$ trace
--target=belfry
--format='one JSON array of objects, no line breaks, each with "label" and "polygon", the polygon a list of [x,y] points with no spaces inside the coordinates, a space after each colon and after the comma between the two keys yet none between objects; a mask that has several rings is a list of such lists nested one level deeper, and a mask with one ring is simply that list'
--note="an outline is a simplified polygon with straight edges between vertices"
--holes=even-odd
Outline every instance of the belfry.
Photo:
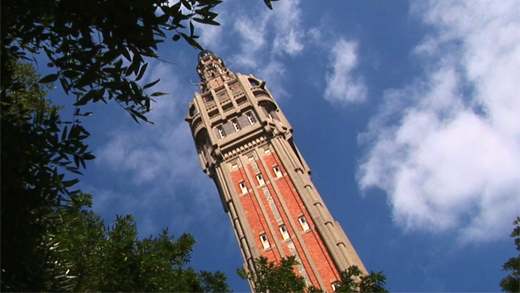
[{"label": "belfry", "polygon": [[293,141],[293,129],[267,88],[265,82],[251,75],[236,74],[227,69],[221,58],[204,49],[199,55],[197,69],[200,79],[200,91],[189,105],[189,111],[186,120],[190,125],[199,158],[203,169],[214,181],[217,187],[224,210],[228,214],[243,256],[246,270],[254,271],[254,259],[263,256],[275,262],[284,257],[294,255],[300,264],[295,268],[309,285],[313,285],[325,291],[334,291],[334,284],[340,280],[339,272],[355,264],[365,273],[365,268],[339,223],[334,220],[310,178],[310,170]]}]

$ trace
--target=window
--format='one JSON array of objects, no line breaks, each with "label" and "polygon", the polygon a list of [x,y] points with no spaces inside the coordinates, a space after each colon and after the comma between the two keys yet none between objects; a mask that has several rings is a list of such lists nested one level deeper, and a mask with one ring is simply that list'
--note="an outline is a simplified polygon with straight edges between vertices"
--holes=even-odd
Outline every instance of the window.
[{"label": "window", "polygon": [[233,119],[232,122],[233,126],[235,130],[235,131],[239,131],[241,128],[237,120],[238,119]]},{"label": "window", "polygon": [[277,178],[278,178],[282,177],[282,173],[279,167],[278,166],[274,166],[276,167],[273,167],[273,170]]},{"label": "window", "polygon": [[218,133],[220,137],[220,138],[224,138],[226,135],[222,126],[218,126],[217,129]]},{"label": "window", "polygon": [[306,222],[306,218],[302,216],[303,217],[299,217],[299,219],[298,219],[301,226],[303,230],[304,231],[309,230],[309,226],[307,220]]},{"label": "window", "polygon": [[259,184],[260,185],[264,185],[265,183],[265,182],[262,175],[260,174],[259,174],[255,176],[257,177],[256,178]]},{"label": "window", "polygon": [[241,181],[239,184],[239,186],[242,192],[242,194],[244,194],[248,192],[246,185],[244,181]]},{"label": "window", "polygon": [[195,105],[191,105],[190,110],[189,108],[189,112],[190,116],[192,116],[198,113],[197,109],[196,109]]},{"label": "window", "polygon": [[270,247],[270,246],[267,236],[265,234],[261,234],[263,235],[260,235],[260,239],[264,249],[266,249]]},{"label": "window", "polygon": [[289,238],[288,230],[287,230],[286,226],[283,225],[279,227],[279,229],[281,233],[283,240],[285,240]]},{"label": "window", "polygon": [[256,121],[252,113],[251,112],[247,112],[249,113],[246,113],[246,115],[250,124],[254,124]]},{"label": "window", "polygon": [[267,114],[267,116],[268,118],[272,120],[273,120],[273,117],[269,111]]},{"label": "window", "polygon": [[204,97],[204,101],[207,102],[213,101],[213,96],[212,95],[208,95]]},{"label": "window", "polygon": [[230,103],[223,105],[222,108],[223,111],[227,112],[227,111],[232,109],[233,108],[233,104],[231,103]]}]

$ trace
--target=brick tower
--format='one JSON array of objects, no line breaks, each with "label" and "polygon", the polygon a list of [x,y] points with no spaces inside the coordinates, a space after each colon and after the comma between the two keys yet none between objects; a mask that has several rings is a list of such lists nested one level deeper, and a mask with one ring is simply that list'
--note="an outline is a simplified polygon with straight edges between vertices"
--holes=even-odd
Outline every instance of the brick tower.
[{"label": "brick tower", "polygon": [[248,270],[254,270],[254,259],[262,255],[273,262],[294,254],[300,264],[296,268],[307,284],[319,287],[326,291],[333,291],[335,282],[340,280],[339,272],[356,264],[362,271],[366,271],[359,257],[339,224],[332,217],[310,178],[310,170],[293,141],[292,128],[262,80],[250,75],[235,74],[226,68],[221,58],[206,50],[199,54],[197,70],[200,77],[200,91],[189,105],[189,112],[186,120],[190,125],[202,168],[215,182],[225,211],[229,216]]}]

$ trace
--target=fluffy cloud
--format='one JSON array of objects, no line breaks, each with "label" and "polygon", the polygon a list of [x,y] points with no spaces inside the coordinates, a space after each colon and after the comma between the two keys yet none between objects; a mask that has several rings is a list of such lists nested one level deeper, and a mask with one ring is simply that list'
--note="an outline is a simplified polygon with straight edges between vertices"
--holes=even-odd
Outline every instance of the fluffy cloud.
[{"label": "fluffy cloud", "polygon": [[297,56],[304,48],[303,40],[304,32],[301,22],[301,17],[300,0],[287,0],[285,1],[280,1],[272,13],[273,25],[275,31],[275,35],[273,43],[273,53],[280,54],[285,53],[291,56]]},{"label": "fluffy cloud", "polygon": [[[267,81],[269,87],[279,99],[288,94],[283,88],[283,82],[285,70],[282,60],[285,56],[296,57],[305,49],[304,42],[305,33],[301,21],[300,0],[287,0],[274,3],[275,9],[270,11],[263,3],[257,3],[258,9],[246,9],[234,7],[232,2],[224,3],[226,18],[233,21],[226,22],[220,29],[237,41],[233,45],[225,48],[230,50],[227,55],[222,55],[231,69],[237,72],[244,72],[256,74]],[[202,35],[202,39],[211,39],[204,36],[205,30]],[[214,52],[220,55],[224,52]]]},{"label": "fluffy cloud", "polygon": [[329,58],[329,65],[332,69],[332,72],[329,72],[326,77],[326,87],[324,95],[325,99],[331,102],[343,104],[355,102],[361,102],[366,99],[367,91],[366,85],[361,78],[353,74],[353,71],[358,64],[357,46],[357,42],[348,42],[341,38],[333,45]]},{"label": "fluffy cloud", "polygon": [[153,87],[153,91],[171,93],[166,96],[157,97],[156,102],[151,105],[153,109],[147,117],[156,124],[152,125],[147,124],[137,125],[130,121],[131,125],[123,124],[113,130],[108,141],[96,152],[99,157],[98,163],[130,174],[133,184],[139,185],[147,184],[160,178],[168,180],[185,176],[189,177],[195,172],[200,170],[194,151],[193,143],[189,128],[183,120],[186,114],[188,101],[193,97],[185,85],[189,83],[181,84],[175,72],[175,68],[170,65],[159,62],[151,62],[148,77],[143,83],[147,83],[160,78],[164,79],[158,85]]},{"label": "fluffy cloud", "polygon": [[[138,125],[126,117],[125,122],[111,128],[107,134],[109,138],[94,151],[97,157],[95,161],[95,175],[99,178],[113,178],[114,172],[119,176],[107,185],[86,186],[82,189],[95,195],[95,210],[104,213],[109,212],[121,214],[132,213],[140,224],[140,233],[148,235],[168,226],[189,229],[190,225],[199,225],[200,221],[209,222],[215,213],[222,213],[217,192],[211,181],[202,171],[195,150],[189,127],[183,119],[186,115],[188,102],[193,96],[189,89],[189,82],[181,83],[175,71],[176,67],[154,61],[150,65],[146,83],[161,77],[162,81],[153,90],[172,94],[156,98],[157,102],[152,105],[153,110],[148,117],[155,125],[143,123]],[[172,216],[165,225],[164,215],[183,215],[182,217]],[[201,209],[195,216],[191,216],[189,209]],[[114,217],[108,213],[105,217]]]},{"label": "fluffy cloud", "polygon": [[434,30],[413,52],[424,64],[425,72],[423,80],[412,83],[404,89],[388,90],[379,113],[369,124],[368,131],[360,136],[360,143],[371,147],[358,172],[359,185],[363,191],[375,186],[387,192],[393,212],[394,222],[407,229],[420,229],[434,232],[455,231],[462,243],[477,241],[490,241],[508,233],[511,221],[518,212],[518,201],[520,196],[520,89],[518,84],[520,63],[520,21],[516,14],[520,9],[518,1],[504,1],[499,5],[484,1],[458,1],[442,2],[433,1],[414,5],[412,11]]},{"label": "fluffy cloud", "polygon": [[[238,34],[241,53],[237,56],[241,65],[255,67],[250,65],[264,64],[259,59],[259,53],[269,53],[262,57],[274,58],[283,54],[287,54],[293,57],[297,55],[304,49],[303,40],[305,34],[301,22],[300,0],[286,0],[275,4],[277,8],[273,10],[263,9],[254,11],[259,13],[248,13],[238,12],[239,15],[234,23],[234,29]],[[264,50],[267,45],[270,50]]]}]

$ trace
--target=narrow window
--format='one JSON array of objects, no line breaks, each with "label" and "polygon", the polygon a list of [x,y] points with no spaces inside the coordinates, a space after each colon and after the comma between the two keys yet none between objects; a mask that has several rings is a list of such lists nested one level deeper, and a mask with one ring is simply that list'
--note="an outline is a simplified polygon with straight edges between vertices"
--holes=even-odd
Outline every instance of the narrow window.
[{"label": "narrow window", "polygon": [[279,167],[278,166],[274,166],[276,167],[273,167],[273,170],[277,178],[278,178],[282,177],[282,173]]},{"label": "narrow window", "polygon": [[246,185],[244,181],[241,181],[239,184],[239,186],[242,192],[242,194],[244,194],[248,192]]},{"label": "narrow window", "polygon": [[222,126],[218,126],[217,129],[217,130],[219,134],[220,138],[224,138],[226,135]]},{"label": "narrow window", "polygon": [[263,233],[260,237],[260,239],[262,243],[264,249],[266,249],[270,247],[270,246],[267,236],[264,234]]},{"label": "narrow window", "polygon": [[249,113],[246,113],[246,115],[250,124],[254,124],[256,122],[254,117],[252,113],[251,112],[247,112]]},{"label": "narrow window", "polygon": [[259,174],[255,176],[257,177],[256,178],[259,184],[260,185],[264,185],[265,183],[265,182],[262,175],[260,174]]},{"label": "narrow window", "polygon": [[237,120],[238,119],[233,119],[232,122],[233,126],[235,130],[235,131],[239,131],[241,128]]},{"label": "narrow window", "polygon": [[196,110],[195,105],[192,105],[189,110],[190,116],[192,116],[198,113],[197,108]]},{"label": "narrow window", "polygon": [[305,231],[309,230],[309,226],[307,221],[306,221],[305,217],[301,216],[303,217],[299,217],[299,219],[298,219],[301,226],[303,230],[304,231]]},{"label": "narrow window", "polygon": [[283,240],[285,240],[289,238],[289,235],[287,229],[285,225],[283,225],[279,227],[279,229],[281,233]]}]

